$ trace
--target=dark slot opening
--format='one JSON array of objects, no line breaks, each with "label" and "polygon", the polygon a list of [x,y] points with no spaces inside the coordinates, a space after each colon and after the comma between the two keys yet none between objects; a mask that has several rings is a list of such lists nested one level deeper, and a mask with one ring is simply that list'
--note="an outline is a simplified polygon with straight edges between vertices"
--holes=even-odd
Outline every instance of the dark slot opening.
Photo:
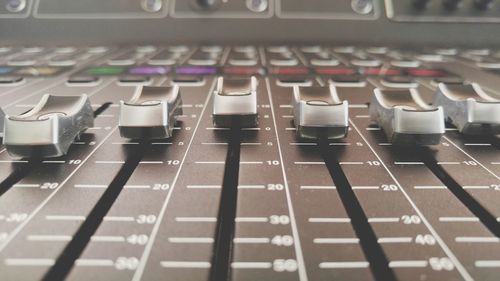
[{"label": "dark slot opening", "polygon": [[97,230],[106,215],[109,211],[123,189],[132,174],[137,167],[148,147],[147,143],[141,143],[128,151],[127,159],[106,190],[88,215],[85,221],[82,223],[70,242],[67,244],[62,253],[57,259],[55,263],[42,279],[45,281],[53,281],[64,280],[69,273],[75,262],[81,255],[91,238]]},{"label": "dark slot opening", "polygon": [[349,217],[355,232],[359,239],[361,247],[370,266],[370,269],[376,280],[393,281],[398,280],[390,267],[388,260],[382,248],[378,242],[377,236],[369,223],[366,215],[352,188],[352,187],[341,166],[336,148],[331,147],[326,138],[321,138],[318,142],[319,149],[335,185],[338,193]]},{"label": "dark slot opening", "polygon": [[216,240],[214,246],[214,254],[212,258],[212,268],[210,276],[210,281],[224,281],[229,280],[230,274],[230,264],[232,257],[232,243],[234,235],[235,220],[237,209],[238,183],[240,158],[241,136],[241,130],[240,123],[237,117],[233,117],[229,138],[228,149],[226,157],[225,167],[218,216],[216,234]]},{"label": "dark slot opening", "polygon": [[107,102],[103,104],[94,111],[94,117],[96,117],[103,113],[103,112],[109,108],[112,104],[111,102]]},{"label": "dark slot opening", "polygon": [[421,148],[419,154],[422,155],[422,160],[429,169],[455,196],[465,206],[476,216],[491,233],[500,238],[500,224],[492,214],[486,209],[472,196],[466,191],[462,187],[438,162],[434,156],[433,151],[428,148]]},{"label": "dark slot opening", "polygon": [[0,183],[0,196],[1,196],[6,192],[13,186],[27,176],[41,161],[42,160],[38,158],[35,158],[28,160],[28,163],[17,163],[13,164],[14,168],[14,171],[6,178],[1,182]]}]

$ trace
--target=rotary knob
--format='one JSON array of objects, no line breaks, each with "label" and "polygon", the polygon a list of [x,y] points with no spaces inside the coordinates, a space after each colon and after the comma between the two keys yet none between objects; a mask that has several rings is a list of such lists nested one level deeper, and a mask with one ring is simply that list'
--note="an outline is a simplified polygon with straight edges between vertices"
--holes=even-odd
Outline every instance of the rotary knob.
[{"label": "rotary knob", "polygon": [[214,10],[219,6],[220,2],[220,0],[191,0],[192,7],[197,10],[206,11],[210,11]]}]

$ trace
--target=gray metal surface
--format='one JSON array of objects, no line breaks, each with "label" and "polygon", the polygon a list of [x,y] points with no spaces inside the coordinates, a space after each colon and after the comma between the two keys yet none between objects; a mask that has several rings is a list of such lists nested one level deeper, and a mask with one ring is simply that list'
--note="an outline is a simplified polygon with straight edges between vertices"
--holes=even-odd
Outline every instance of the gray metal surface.
[{"label": "gray metal surface", "polygon": [[[354,12],[350,0],[335,1],[315,0],[288,0],[284,1],[270,0],[265,12],[253,13],[240,1],[228,1],[215,11],[206,12],[193,9],[188,0],[176,0],[162,1],[161,11],[147,13],[138,1],[120,1],[120,5],[111,5],[110,3],[96,0],[88,1],[83,5],[78,1],[66,1],[62,4],[53,0],[28,0],[26,8],[22,12],[13,13],[0,11],[0,35],[3,42],[15,44],[66,44],[79,43],[112,44],[150,42],[184,43],[189,42],[228,43],[239,44],[253,42],[267,43],[325,42],[361,43],[368,45],[393,44],[410,45],[416,43],[428,45],[465,45],[482,47],[498,43],[499,30],[496,24],[488,23],[464,23],[459,25],[447,23],[418,22],[414,23],[391,21],[386,14],[386,2],[392,1],[373,0],[373,11],[366,15]],[[483,18],[492,16],[468,8],[471,1],[467,1],[467,9],[461,9],[459,14],[469,13],[476,17]],[[418,17],[423,17],[428,13],[434,13],[441,1],[434,1],[433,8],[425,11],[418,11]],[[498,3],[490,10],[494,13],[498,11]],[[454,14],[447,12],[445,18],[452,18]],[[411,1],[395,1],[407,3]],[[460,19],[461,23],[468,19]]]}]

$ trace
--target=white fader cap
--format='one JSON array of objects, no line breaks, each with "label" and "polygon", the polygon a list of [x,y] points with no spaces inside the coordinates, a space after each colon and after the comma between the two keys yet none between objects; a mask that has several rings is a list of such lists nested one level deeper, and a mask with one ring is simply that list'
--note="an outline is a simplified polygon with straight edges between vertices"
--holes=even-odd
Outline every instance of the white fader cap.
[{"label": "white fader cap", "polygon": [[8,152],[11,156],[20,158],[29,157],[41,157],[45,158],[62,156],[66,154],[75,138],[88,128],[93,127],[94,121],[94,116],[90,101],[87,95],[77,96],[57,96],[46,94],[34,108],[27,112],[18,116],[6,116],[3,142]]},{"label": "white fader cap", "polygon": [[231,127],[236,119],[240,127],[256,127],[258,124],[257,99],[257,79],[253,76],[249,78],[227,78],[219,77],[217,81],[217,85],[214,92],[213,109],[213,122],[215,127]]},{"label": "white fader cap", "polygon": [[322,137],[329,139],[338,139],[343,138],[347,135],[348,129],[348,102],[339,100],[335,86],[331,85],[328,87],[304,87],[294,86],[293,91],[293,99],[294,123],[296,128],[297,136],[304,139],[316,139]]},{"label": "white fader cap", "polygon": [[175,85],[170,87],[146,86],[141,85],[136,87],[134,95],[128,102],[120,101],[120,108],[119,127],[121,136],[125,138],[134,139],[142,139],[146,140],[153,139],[163,139],[172,137],[174,128],[178,115],[182,115],[182,100],[179,90],[179,86]]},{"label": "white fader cap", "polygon": [[437,92],[434,97],[434,106],[443,106],[446,119],[456,126],[461,133],[474,135],[481,134],[500,134],[500,99],[491,96],[484,92],[480,86],[476,83],[470,84],[451,84],[439,83]]},{"label": "white fader cap", "polygon": [[422,99],[416,89],[391,89],[383,90],[376,88],[370,106],[370,116],[384,131],[389,141],[395,144],[406,145],[431,145],[438,144],[445,130],[443,107],[428,106]]}]

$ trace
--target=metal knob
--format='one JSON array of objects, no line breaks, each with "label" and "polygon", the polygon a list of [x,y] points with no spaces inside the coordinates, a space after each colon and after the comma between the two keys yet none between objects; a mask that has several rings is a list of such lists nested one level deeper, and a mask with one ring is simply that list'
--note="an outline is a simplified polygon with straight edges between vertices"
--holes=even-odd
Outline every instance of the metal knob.
[{"label": "metal knob", "polygon": [[120,101],[120,106],[119,129],[122,137],[132,139],[163,139],[172,137],[175,124],[178,116],[182,114],[182,101],[179,90],[179,86],[163,87],[141,86],[136,87],[134,95],[129,102]]},{"label": "metal knob", "polygon": [[219,6],[220,2],[220,0],[191,0],[191,5],[194,9],[204,11],[210,11],[214,10]]},{"label": "metal knob", "polygon": [[304,87],[294,86],[293,91],[293,101],[294,123],[296,128],[297,136],[303,139],[317,139],[323,137],[330,139],[338,139],[343,138],[347,135],[348,129],[348,102],[339,99],[335,86],[331,85],[328,87]]},{"label": "metal knob", "polygon": [[425,103],[415,88],[409,89],[397,89],[383,90],[376,88],[370,104],[370,115],[372,120],[376,121],[386,134],[388,140],[394,144],[403,145],[433,145],[438,144],[445,131],[444,115],[442,106],[430,106]]},{"label": "metal knob", "polygon": [[94,124],[94,117],[93,112],[89,98],[85,95],[79,96],[57,96],[46,94],[34,108],[27,112],[18,116],[6,116],[4,126],[4,135],[3,142],[8,152],[11,156],[19,158],[38,157],[58,157],[66,154],[75,138]]},{"label": "metal knob", "polygon": [[216,127],[231,127],[233,124],[234,117],[238,117],[241,127],[256,127],[258,124],[257,99],[257,79],[253,76],[249,78],[229,78],[219,77],[217,81],[217,86],[214,92],[213,117],[213,122]]}]

